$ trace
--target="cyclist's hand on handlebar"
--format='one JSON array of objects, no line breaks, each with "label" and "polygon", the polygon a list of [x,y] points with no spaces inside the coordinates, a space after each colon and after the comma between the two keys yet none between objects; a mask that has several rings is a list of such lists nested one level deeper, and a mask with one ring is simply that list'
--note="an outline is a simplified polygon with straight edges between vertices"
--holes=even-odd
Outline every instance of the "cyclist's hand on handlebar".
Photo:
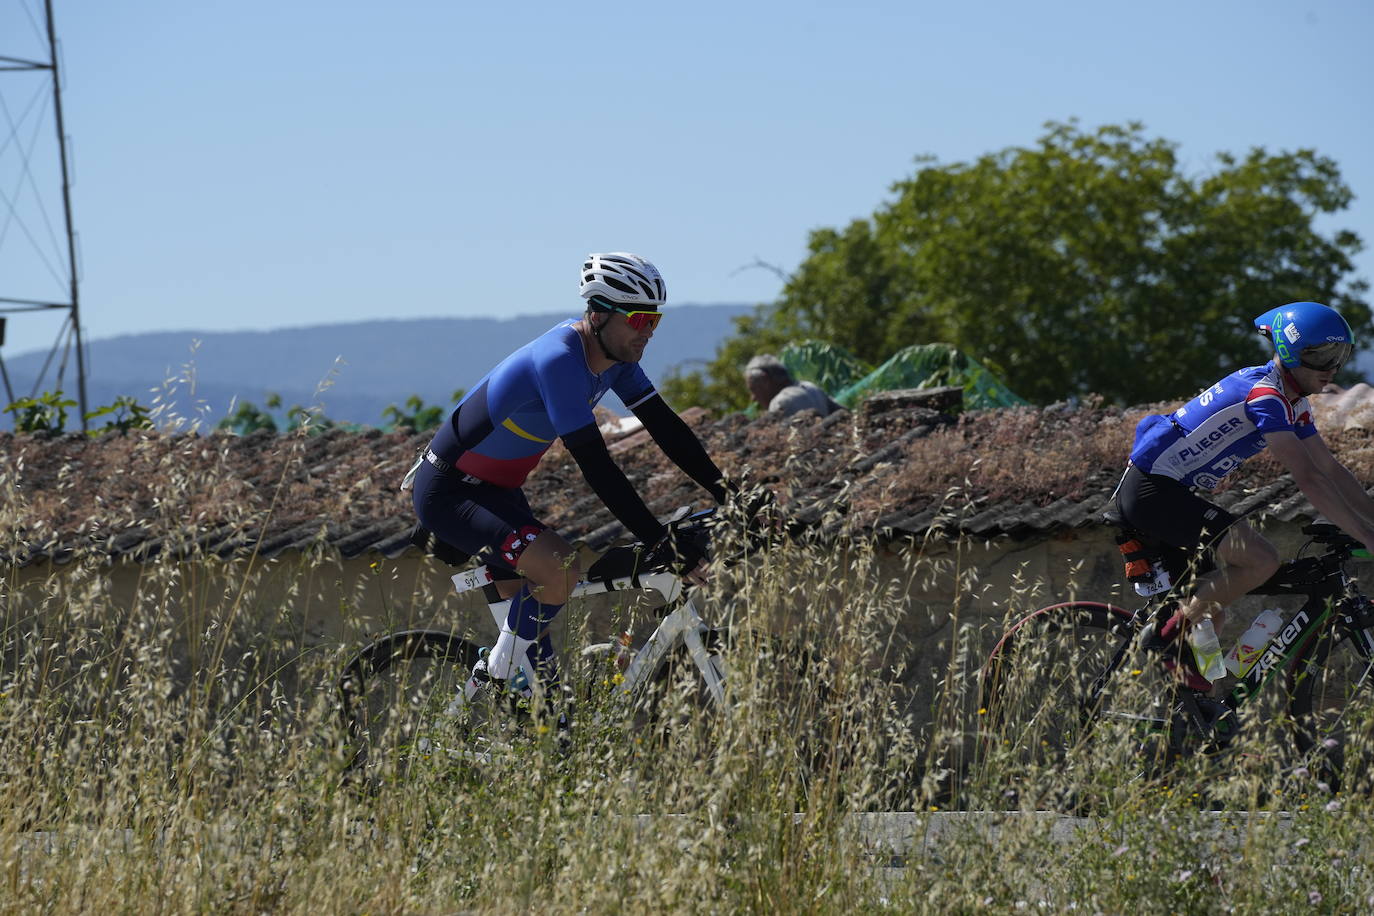
[{"label": "cyclist's hand on handlebar", "polygon": [[690,537],[680,536],[671,531],[650,549],[648,560],[650,567],[669,569],[695,585],[704,585],[708,580],[708,567],[705,545]]}]

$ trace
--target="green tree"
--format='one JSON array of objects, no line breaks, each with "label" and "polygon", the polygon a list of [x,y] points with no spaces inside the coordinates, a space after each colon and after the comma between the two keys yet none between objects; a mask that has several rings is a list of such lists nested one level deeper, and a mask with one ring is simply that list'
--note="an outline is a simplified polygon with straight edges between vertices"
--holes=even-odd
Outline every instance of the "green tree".
[{"label": "green tree", "polygon": [[1340,309],[1362,340],[1373,330],[1365,280],[1351,279],[1351,257],[1363,248],[1360,237],[1346,229],[1323,235],[1314,225],[1319,216],[1344,210],[1353,198],[1335,162],[1310,150],[1272,154],[1259,147],[1242,156],[1220,153],[1211,172],[1199,174],[1179,162],[1176,143],[1149,137],[1137,122],[1085,132],[1072,123],[1051,123],[1033,147],[1003,149],[972,162],[943,165],[922,157],[914,175],[893,185],[894,200],[842,230],[823,228],[810,234],[808,257],[788,279],[780,299],[743,322],[706,369],[710,379],[676,379],[674,391],[693,391],[708,407],[735,407],[748,397],[734,381],[749,354],[808,337],[828,340],[875,364],[907,344],[946,341],[984,363],[1018,393],[1042,403],[1072,394],[1098,393],[1115,402],[1136,403],[1191,394],[1221,374],[1265,357],[1251,319],[1269,307],[1309,298]]},{"label": "green tree", "polygon": [[723,341],[705,372],[670,370],[657,385],[666,402],[679,411],[695,405],[705,406],[721,411],[742,409],[751,402],[743,378],[743,368],[752,356],[760,352],[778,352],[788,341],[788,335],[768,325],[768,314],[761,308],[757,314],[734,317],[735,334]]}]

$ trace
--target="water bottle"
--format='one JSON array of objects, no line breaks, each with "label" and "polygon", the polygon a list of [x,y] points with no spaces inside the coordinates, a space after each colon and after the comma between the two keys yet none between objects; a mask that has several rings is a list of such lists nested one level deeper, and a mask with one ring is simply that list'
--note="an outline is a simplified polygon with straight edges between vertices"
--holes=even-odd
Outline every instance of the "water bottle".
[{"label": "water bottle", "polygon": [[1283,619],[1279,612],[1273,609],[1265,609],[1255,617],[1250,626],[1227,654],[1225,661],[1226,668],[1235,676],[1242,677],[1250,670],[1263,654],[1269,643],[1283,626]]},{"label": "water bottle", "polygon": [[1192,626],[1188,639],[1191,646],[1199,673],[1208,681],[1216,681],[1225,675],[1226,668],[1223,662],[1221,646],[1211,618],[1207,617]]}]

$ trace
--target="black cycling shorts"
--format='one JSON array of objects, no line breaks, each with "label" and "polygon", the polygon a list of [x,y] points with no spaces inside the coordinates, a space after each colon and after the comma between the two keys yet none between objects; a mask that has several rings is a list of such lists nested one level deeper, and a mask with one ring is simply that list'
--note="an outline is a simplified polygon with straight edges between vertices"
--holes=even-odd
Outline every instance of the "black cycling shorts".
[{"label": "black cycling shorts", "polygon": [[535,518],[522,490],[464,481],[465,475],[455,470],[442,472],[424,460],[417,470],[414,481],[413,503],[420,524],[440,540],[466,553],[479,556],[491,571],[494,579],[514,579],[520,577],[515,571],[520,554],[547,526]]},{"label": "black cycling shorts", "polygon": [[1175,548],[1191,551],[1199,547],[1213,549],[1228,529],[1238,521],[1238,517],[1198,496],[1192,489],[1169,477],[1144,473],[1132,465],[1127,470],[1116,492],[1116,506],[1124,521],[1137,530]]}]

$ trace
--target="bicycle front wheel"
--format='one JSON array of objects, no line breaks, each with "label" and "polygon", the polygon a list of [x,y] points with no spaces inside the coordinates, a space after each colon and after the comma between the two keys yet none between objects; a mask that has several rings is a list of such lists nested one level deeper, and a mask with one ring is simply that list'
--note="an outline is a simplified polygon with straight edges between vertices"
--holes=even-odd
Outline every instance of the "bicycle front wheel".
[{"label": "bicycle front wheel", "polygon": [[446,631],[412,630],[384,636],[361,650],[349,661],[338,683],[343,721],[348,737],[347,770],[364,774],[371,783],[400,779],[436,755],[451,755],[467,738],[451,708],[478,657],[478,647],[466,639]]},{"label": "bicycle front wheel", "polygon": [[1294,739],[1308,772],[1334,792],[1342,789],[1368,791],[1374,787],[1370,769],[1374,762],[1374,663],[1364,631],[1350,631],[1335,625],[1314,636],[1303,646],[1289,671]]},{"label": "bicycle front wheel", "polygon": [[1135,776],[1166,758],[1173,741],[1169,699],[1172,695],[1157,660],[1140,658],[1133,646],[1119,659],[1115,658],[1129,637],[1131,613],[1113,605],[1094,602],[1070,602],[1042,608],[1025,616],[1003,635],[981,671],[979,716],[982,777],[985,785],[1007,802],[1062,808],[1082,807],[1104,784]]}]

